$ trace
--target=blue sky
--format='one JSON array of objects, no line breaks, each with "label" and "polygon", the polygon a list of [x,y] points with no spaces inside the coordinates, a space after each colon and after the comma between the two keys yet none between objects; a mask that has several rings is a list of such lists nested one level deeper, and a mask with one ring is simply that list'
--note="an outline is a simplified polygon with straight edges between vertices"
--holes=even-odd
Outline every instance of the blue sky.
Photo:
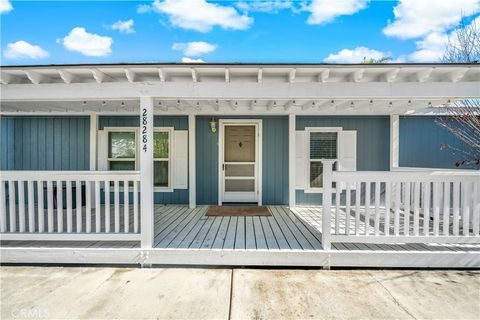
[{"label": "blue sky", "polygon": [[29,64],[95,63],[124,62],[187,62],[191,61],[220,62],[318,62],[345,63],[361,62],[364,57],[371,58],[391,57],[393,61],[406,62],[433,62],[440,60],[448,37],[459,24],[462,12],[471,20],[480,21],[480,0],[411,0],[389,1],[347,0],[280,1],[217,1],[191,0],[121,1],[14,1],[0,0],[2,65]]}]

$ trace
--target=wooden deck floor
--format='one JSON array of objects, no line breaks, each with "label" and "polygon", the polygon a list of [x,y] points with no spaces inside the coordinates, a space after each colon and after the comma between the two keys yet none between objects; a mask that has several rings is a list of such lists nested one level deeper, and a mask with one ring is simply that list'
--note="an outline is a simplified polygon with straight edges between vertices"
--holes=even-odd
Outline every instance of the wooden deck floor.
[{"label": "wooden deck floor", "polygon": [[156,216],[155,233],[155,248],[233,249],[258,249],[281,250],[322,250],[320,230],[311,226],[285,207],[277,206],[272,206],[268,208],[272,216],[250,217],[210,217],[205,215],[209,206],[204,206],[194,210],[183,207],[172,207],[165,210],[160,209]]},{"label": "wooden deck floor", "polygon": [[[155,205],[155,235],[154,246],[158,249],[193,249],[254,250],[309,251],[322,250],[321,239],[321,208],[315,207],[302,207],[292,210],[284,206],[268,206],[271,216],[253,217],[214,217],[206,216],[207,206],[200,206],[195,209],[190,209],[186,206],[180,205]],[[480,251],[480,244],[380,244],[348,243],[334,243],[331,248],[335,250],[388,251],[438,251],[451,252]],[[5,247],[68,248],[140,248],[139,242],[134,241],[1,241],[0,246]],[[362,218],[360,230],[373,227],[374,218],[367,225]]]}]

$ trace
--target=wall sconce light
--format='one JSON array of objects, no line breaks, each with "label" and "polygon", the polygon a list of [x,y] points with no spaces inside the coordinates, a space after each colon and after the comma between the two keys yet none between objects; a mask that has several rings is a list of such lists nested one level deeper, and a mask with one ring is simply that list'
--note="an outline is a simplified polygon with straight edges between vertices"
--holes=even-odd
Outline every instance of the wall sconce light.
[{"label": "wall sconce light", "polygon": [[217,131],[217,122],[213,117],[210,122],[209,121],[211,130],[212,133],[216,133]]}]

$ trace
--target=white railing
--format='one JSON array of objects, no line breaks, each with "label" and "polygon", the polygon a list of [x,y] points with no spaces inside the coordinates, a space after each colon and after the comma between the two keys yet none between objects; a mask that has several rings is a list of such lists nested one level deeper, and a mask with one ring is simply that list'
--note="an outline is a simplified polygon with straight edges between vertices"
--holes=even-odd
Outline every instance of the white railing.
[{"label": "white railing", "polygon": [[480,171],[463,171],[458,172],[441,170],[437,171],[372,171],[342,172],[332,171],[332,161],[325,161],[323,181],[323,210],[322,227],[324,247],[330,248],[330,242],[387,243],[480,243]]},{"label": "white railing", "polygon": [[140,240],[139,189],[140,177],[139,172],[125,171],[120,172],[104,171],[1,171],[0,176],[0,240],[54,240],[69,241],[92,240]]}]

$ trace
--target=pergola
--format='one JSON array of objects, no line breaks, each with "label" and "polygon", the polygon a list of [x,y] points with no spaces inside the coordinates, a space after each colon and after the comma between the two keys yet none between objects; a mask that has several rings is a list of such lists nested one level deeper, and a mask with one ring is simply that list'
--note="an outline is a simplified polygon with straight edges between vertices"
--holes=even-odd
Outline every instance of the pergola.
[{"label": "pergola", "polygon": [[5,66],[1,68],[1,114],[46,113],[53,114],[76,112],[80,114],[98,113],[103,114],[138,113],[139,97],[146,96],[154,98],[154,114],[265,114],[346,115],[378,115],[401,114],[446,103],[454,99],[480,97],[480,66],[476,64],[369,64],[347,65],[306,64],[143,64],[20,66]]}]

